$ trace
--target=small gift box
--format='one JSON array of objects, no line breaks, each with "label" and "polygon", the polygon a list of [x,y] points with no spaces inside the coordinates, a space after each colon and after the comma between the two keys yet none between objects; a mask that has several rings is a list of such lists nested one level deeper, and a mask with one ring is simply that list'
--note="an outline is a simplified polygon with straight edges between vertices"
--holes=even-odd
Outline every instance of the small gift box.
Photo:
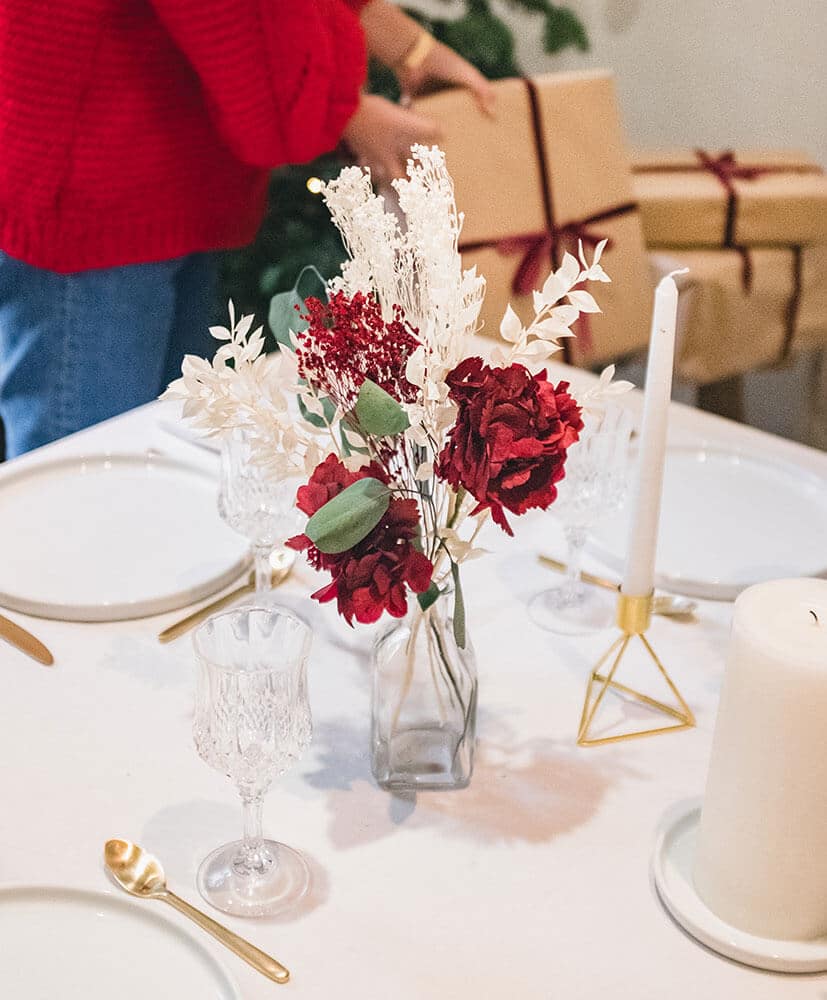
[{"label": "small gift box", "polygon": [[781,247],[713,249],[677,249],[664,251],[657,261],[660,270],[687,266],[690,273],[682,278],[680,336],[676,354],[678,374],[692,382],[706,384],[778,363],[794,353],[827,344],[827,247],[820,245],[811,247]]},{"label": "small gift box", "polygon": [[805,154],[796,152],[733,152],[711,153],[700,149],[633,153],[634,194],[639,204],[648,246],[683,246],[796,245],[827,242],[827,178],[819,165]]},{"label": "small gift box", "polygon": [[595,294],[604,313],[586,316],[574,327],[578,337],[566,344],[570,361],[592,364],[633,352],[647,344],[651,313],[652,287],[611,75],[604,72],[582,72],[497,81],[496,117],[482,115],[466,90],[450,90],[419,100],[415,108],[441,126],[441,140],[454,181],[457,204],[466,215],[460,243],[465,267],[475,266],[486,277],[488,289],[482,315],[485,332],[495,336],[508,301],[524,321],[532,317],[531,290],[540,287],[552,266],[558,267],[566,250],[576,255],[581,240],[588,253],[604,238],[609,240],[602,262],[613,283],[600,285]]}]

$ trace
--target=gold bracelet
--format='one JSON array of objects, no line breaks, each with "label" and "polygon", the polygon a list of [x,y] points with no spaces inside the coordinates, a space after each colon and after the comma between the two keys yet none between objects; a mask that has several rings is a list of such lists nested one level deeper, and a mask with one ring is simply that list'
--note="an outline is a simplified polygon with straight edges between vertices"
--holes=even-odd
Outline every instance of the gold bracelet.
[{"label": "gold bracelet", "polygon": [[401,67],[407,70],[415,70],[423,63],[436,43],[434,38],[426,31],[422,30],[415,41],[404,56],[400,61]]}]

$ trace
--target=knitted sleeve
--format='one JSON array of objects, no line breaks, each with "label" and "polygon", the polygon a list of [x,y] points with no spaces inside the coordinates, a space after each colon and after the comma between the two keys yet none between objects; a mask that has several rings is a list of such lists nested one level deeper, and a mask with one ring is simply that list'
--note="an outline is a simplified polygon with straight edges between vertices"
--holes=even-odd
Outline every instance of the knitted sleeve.
[{"label": "knitted sleeve", "polygon": [[161,22],[192,65],[204,89],[216,124],[237,156],[250,165],[268,167],[287,162],[305,162],[334,147],[357,104],[366,66],[365,44],[358,17],[352,9],[360,0],[151,0]]}]

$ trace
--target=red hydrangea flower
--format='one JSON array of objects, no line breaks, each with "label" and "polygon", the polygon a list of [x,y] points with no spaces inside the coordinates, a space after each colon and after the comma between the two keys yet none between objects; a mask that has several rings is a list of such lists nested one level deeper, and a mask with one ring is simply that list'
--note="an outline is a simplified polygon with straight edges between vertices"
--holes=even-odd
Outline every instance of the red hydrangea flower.
[{"label": "red hydrangea flower", "polygon": [[569,383],[561,382],[555,387],[548,379],[545,370],[533,376],[523,365],[516,363],[504,368],[490,368],[477,356],[462,361],[448,376],[449,396],[459,406],[456,421],[449,434],[448,442],[439,457],[437,473],[456,489],[463,487],[479,502],[473,514],[490,507],[493,519],[509,534],[513,534],[504,514],[504,508],[518,515],[531,508],[547,509],[557,497],[556,484],[563,478],[567,448],[576,441],[583,426],[580,408],[568,391]]},{"label": "red hydrangea flower", "polygon": [[[352,625],[354,618],[361,623],[375,623],[385,610],[394,617],[401,618],[407,611],[406,586],[416,593],[424,592],[430,585],[433,567],[429,559],[415,548],[412,542],[419,532],[419,511],[415,500],[393,497],[385,514],[377,526],[356,546],[342,553],[328,554],[320,552],[304,533],[291,538],[286,545],[298,551],[305,551],[311,566],[331,573],[332,581],[311,596],[322,603],[336,599],[339,613]],[[337,457],[331,454],[314,470],[309,482],[297,491],[297,506],[310,517],[327,502],[357,480],[369,476],[387,482],[387,473],[374,462],[355,472],[349,471]]]},{"label": "red hydrangea flower", "polygon": [[312,296],[306,300],[308,328],[298,335],[296,355],[299,375],[346,410],[354,405],[361,385],[367,377],[400,402],[412,402],[418,390],[405,377],[406,361],[419,345],[417,330],[406,321],[401,306],[394,306],[394,318],[388,322],[383,318],[381,306],[374,296],[358,292],[349,297],[341,291],[333,294],[327,304]]}]

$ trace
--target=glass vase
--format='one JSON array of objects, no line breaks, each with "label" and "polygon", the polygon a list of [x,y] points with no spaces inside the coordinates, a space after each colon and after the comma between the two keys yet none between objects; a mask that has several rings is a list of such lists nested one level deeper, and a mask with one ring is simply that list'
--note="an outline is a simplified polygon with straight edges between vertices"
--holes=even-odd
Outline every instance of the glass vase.
[{"label": "glass vase", "polygon": [[394,791],[462,789],[469,784],[473,769],[478,688],[475,656],[469,639],[461,649],[454,635],[452,616],[453,594],[443,594],[424,612],[413,599],[407,617],[387,628],[376,640],[373,656],[372,717],[372,771],[380,787]]}]

